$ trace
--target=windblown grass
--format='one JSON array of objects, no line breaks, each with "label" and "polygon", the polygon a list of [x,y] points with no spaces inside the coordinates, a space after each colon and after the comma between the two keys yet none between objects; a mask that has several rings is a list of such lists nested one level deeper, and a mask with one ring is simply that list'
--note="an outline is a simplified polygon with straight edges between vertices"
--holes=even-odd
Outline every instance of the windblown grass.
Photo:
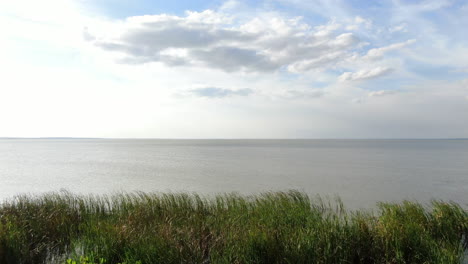
[{"label": "windblown grass", "polygon": [[107,196],[80,196],[64,192],[39,196],[19,196],[0,205],[0,263],[132,263],[355,263],[461,263],[468,244],[468,212],[456,204],[434,201],[427,206],[407,201],[398,204],[390,203],[380,203],[376,212],[356,211],[346,211],[340,201],[328,203],[296,191],[267,193],[255,196],[244,196],[229,194],[207,198],[192,194],[160,194],[136,193]]}]

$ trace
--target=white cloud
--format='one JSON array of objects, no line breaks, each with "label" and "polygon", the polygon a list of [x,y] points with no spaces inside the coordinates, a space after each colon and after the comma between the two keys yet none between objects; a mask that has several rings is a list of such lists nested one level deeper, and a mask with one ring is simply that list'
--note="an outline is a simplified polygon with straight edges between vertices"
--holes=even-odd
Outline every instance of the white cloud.
[{"label": "white cloud", "polygon": [[385,96],[392,95],[397,93],[397,91],[393,90],[380,90],[378,91],[374,91],[369,93],[368,96],[371,97],[380,97]]},{"label": "white cloud", "polygon": [[312,59],[307,60],[303,60],[294,63],[289,66],[288,69],[290,72],[299,73],[307,71],[313,69],[321,69],[325,66],[328,66],[338,62],[344,59],[347,55],[345,52],[338,51],[327,54],[321,55],[320,57]]},{"label": "white cloud", "polygon": [[[468,89],[468,79],[465,79],[461,81],[461,85],[466,88]],[[468,73],[468,68],[467,71]]]},{"label": "white cloud", "polygon": [[347,81],[354,81],[370,79],[376,78],[384,75],[388,74],[394,70],[392,68],[384,67],[377,67],[373,69],[366,69],[355,72],[346,72],[339,76],[338,80],[342,82]]},{"label": "white cloud", "polygon": [[0,1],[0,7],[1,13],[25,20],[38,23],[60,24],[61,23],[80,19],[80,14],[77,12],[78,6],[74,0],[49,0],[39,1],[17,0],[14,1]]},{"label": "white cloud", "polygon": [[252,89],[245,88],[241,89],[230,89],[215,87],[205,87],[201,88],[196,88],[189,91],[189,93],[194,95],[198,97],[215,98],[221,98],[235,96],[247,96],[253,93]]},{"label": "white cloud", "polygon": [[407,46],[416,42],[416,40],[415,39],[411,39],[404,42],[396,43],[383,47],[378,48],[370,49],[364,57],[366,59],[374,60],[382,58],[384,54],[390,51],[397,50],[401,49]]},{"label": "white cloud", "polygon": [[[352,50],[359,47],[360,40],[352,33],[336,33],[341,26],[332,22],[323,26],[312,27],[302,22],[300,18],[286,18],[275,15],[258,16],[238,26],[229,15],[207,10],[202,12],[188,12],[185,17],[162,15],[145,16],[128,18],[112,25],[115,31],[111,36],[105,32],[96,32],[91,35],[91,27],[84,32],[86,39],[92,41],[96,46],[108,51],[115,51],[123,55],[119,60],[126,63],[139,64],[154,62],[159,62],[169,66],[186,66],[205,67],[223,70],[227,72],[242,71],[270,72],[285,67],[294,72],[301,72],[317,69],[322,70],[352,55]],[[179,50],[171,54],[171,50]]]},{"label": "white cloud", "polygon": [[432,11],[440,9],[451,6],[454,2],[451,0],[426,0],[416,4],[409,4],[408,6],[409,8],[413,8],[421,12],[425,12]]},{"label": "white cloud", "polygon": [[318,89],[311,89],[307,90],[287,90],[283,97],[287,99],[306,99],[319,98],[323,97],[326,93],[324,90]]},{"label": "white cloud", "polygon": [[366,29],[370,29],[372,26],[372,20],[368,19],[366,19],[360,16],[356,16],[352,22],[353,23],[349,23],[346,27],[347,30],[351,30],[355,31],[359,29],[359,28],[363,26]]},{"label": "white cloud", "polygon": [[232,10],[236,8],[242,4],[239,1],[235,0],[228,0],[224,2],[220,8],[221,11],[227,11]]},{"label": "white cloud", "polygon": [[408,32],[408,25],[406,23],[402,23],[402,24],[392,27],[389,30],[389,32],[393,33],[396,32]]}]

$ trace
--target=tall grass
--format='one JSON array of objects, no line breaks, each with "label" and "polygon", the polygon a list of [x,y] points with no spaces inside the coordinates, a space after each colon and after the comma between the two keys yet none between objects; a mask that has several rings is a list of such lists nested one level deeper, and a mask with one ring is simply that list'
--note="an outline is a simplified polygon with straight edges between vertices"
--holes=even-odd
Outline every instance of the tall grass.
[{"label": "tall grass", "polygon": [[380,203],[376,212],[356,211],[346,211],[340,201],[331,203],[316,199],[311,199],[303,193],[291,191],[247,196],[228,194],[207,198],[192,194],[165,194],[131,193],[108,196],[81,196],[64,192],[39,196],[19,196],[0,205],[0,263],[132,263],[337,263],[461,263],[465,251],[468,247],[468,212],[456,204],[435,201],[426,206],[413,202],[405,201],[401,203]]}]

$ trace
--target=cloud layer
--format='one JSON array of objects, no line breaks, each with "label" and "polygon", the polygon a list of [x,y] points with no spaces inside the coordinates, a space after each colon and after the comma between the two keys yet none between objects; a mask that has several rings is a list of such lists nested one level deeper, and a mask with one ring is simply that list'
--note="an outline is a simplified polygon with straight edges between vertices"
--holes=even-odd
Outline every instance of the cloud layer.
[{"label": "cloud layer", "polygon": [[[27,0],[0,1],[0,23],[6,26],[0,35],[1,78],[0,83],[0,118],[3,123],[0,136],[157,137],[173,138],[186,137],[275,137],[340,137],[467,137],[468,122],[462,122],[468,112],[468,38],[465,32],[468,25],[468,8],[463,0],[427,0],[410,3],[404,1],[284,0],[250,1],[244,0],[214,1],[192,1],[190,7],[179,3],[164,5],[148,0],[137,0],[139,9],[118,10],[120,5],[107,1],[45,0],[36,5]],[[206,11],[185,13],[186,9]]]},{"label": "cloud layer", "polygon": [[393,71],[393,69],[386,67],[377,67],[373,69],[366,69],[355,72],[346,72],[339,76],[339,80],[342,82],[347,81],[354,81],[371,79],[379,77],[388,74]]},{"label": "cloud layer", "polygon": [[152,62],[160,62],[168,66],[192,66],[219,69],[227,72],[242,71],[271,72],[283,68],[296,73],[332,68],[341,62],[354,56],[354,51],[359,48],[360,41],[358,37],[352,33],[341,30],[341,26],[333,23],[313,27],[302,22],[300,18],[286,18],[278,15],[260,16],[240,23],[228,15],[208,10],[201,12],[187,12],[186,16],[159,15],[131,17],[116,25],[113,34],[105,34],[85,32],[86,39],[93,42],[96,46],[109,51],[117,51],[124,55],[120,59],[121,63],[140,64]]}]

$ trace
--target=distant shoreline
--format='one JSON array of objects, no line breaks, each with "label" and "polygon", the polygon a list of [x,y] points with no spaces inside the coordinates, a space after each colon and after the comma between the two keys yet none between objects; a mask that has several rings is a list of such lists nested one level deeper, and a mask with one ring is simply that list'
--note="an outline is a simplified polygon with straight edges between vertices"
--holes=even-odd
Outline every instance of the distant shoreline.
[{"label": "distant shoreline", "polygon": [[407,140],[468,140],[468,138],[117,138],[83,137],[0,137],[0,140],[9,139],[35,139],[42,140],[40,139],[61,140],[85,140],[89,139],[98,140],[96,139],[103,140],[234,140],[260,140],[258,141],[266,140],[282,140],[286,141],[291,140],[291,141],[298,140],[337,140],[350,141],[354,140],[359,141],[370,141],[381,140],[385,141],[400,140],[402,141]]}]

